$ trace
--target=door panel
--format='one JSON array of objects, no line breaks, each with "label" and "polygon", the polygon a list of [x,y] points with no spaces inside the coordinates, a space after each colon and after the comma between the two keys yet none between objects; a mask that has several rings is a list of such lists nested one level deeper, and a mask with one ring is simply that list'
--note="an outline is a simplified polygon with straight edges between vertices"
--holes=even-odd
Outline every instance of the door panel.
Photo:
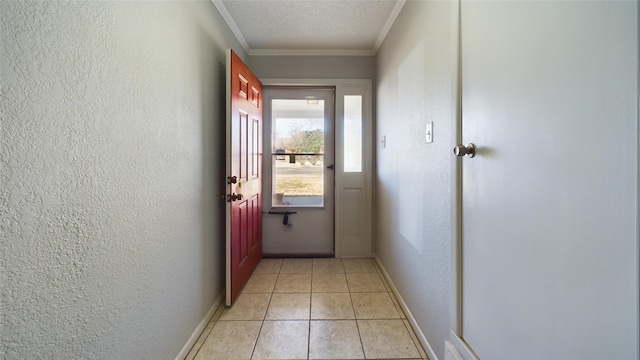
[{"label": "door panel", "polygon": [[481,359],[634,359],[638,357],[638,251],[636,227],[637,172],[638,2],[590,2],[463,1],[461,10],[463,143],[476,143],[478,149],[475,158],[463,158],[462,337]]},{"label": "door panel", "polygon": [[227,111],[227,184],[227,248],[226,305],[230,306],[236,299],[262,257],[261,224],[261,169],[262,155],[261,142],[262,112],[262,85],[258,79],[234,52],[229,50],[227,57],[228,106]]},{"label": "door panel", "polygon": [[[334,250],[334,93],[334,89],[286,88],[266,88],[265,93],[265,151],[269,152],[269,156],[266,160],[265,175],[269,180],[264,182],[265,203],[269,213],[265,215],[263,232],[265,253],[273,254],[320,255],[334,255]],[[288,215],[285,222],[284,212],[296,212]]]}]

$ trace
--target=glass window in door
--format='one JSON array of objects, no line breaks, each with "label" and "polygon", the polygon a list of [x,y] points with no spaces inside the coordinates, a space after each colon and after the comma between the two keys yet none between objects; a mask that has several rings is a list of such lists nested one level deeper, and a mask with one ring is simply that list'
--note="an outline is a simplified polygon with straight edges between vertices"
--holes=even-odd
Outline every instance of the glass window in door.
[{"label": "glass window in door", "polygon": [[272,206],[277,207],[324,207],[325,135],[324,99],[272,99],[272,107],[272,185]]}]

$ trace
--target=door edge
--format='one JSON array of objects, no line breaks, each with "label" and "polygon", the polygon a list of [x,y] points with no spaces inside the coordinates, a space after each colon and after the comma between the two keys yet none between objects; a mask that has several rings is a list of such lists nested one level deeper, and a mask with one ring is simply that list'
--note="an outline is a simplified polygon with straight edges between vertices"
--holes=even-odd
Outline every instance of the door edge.
[{"label": "door edge", "polygon": [[[451,291],[452,306],[450,308],[450,326],[454,334],[462,335],[462,304],[463,300],[462,287],[462,235],[462,164],[459,158],[451,155],[451,207],[450,211],[451,221],[451,258]],[[461,1],[457,0],[457,6],[452,15],[452,22],[457,24],[451,34],[451,41],[457,43],[456,52],[453,56],[454,65],[457,69],[452,86],[452,119],[451,140],[453,146],[462,142],[462,74],[461,33]]]},{"label": "door edge", "polygon": [[225,301],[225,306],[231,306],[231,204],[226,201],[228,192],[230,194],[230,185],[228,185],[226,179],[231,176],[231,145],[228,141],[231,131],[231,71],[231,67],[232,49],[227,49],[226,54],[226,83],[225,87],[226,97],[225,124],[225,184],[225,192],[224,196],[225,206]]}]

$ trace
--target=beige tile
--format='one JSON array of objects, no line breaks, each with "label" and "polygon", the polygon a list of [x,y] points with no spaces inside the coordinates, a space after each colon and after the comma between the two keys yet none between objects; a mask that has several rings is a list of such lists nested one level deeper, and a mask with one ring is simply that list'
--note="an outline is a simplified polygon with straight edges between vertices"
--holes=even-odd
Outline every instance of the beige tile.
[{"label": "beige tile", "polygon": [[400,316],[402,319],[406,319],[406,316],[402,308],[393,292],[390,292],[389,294],[393,302],[396,309],[400,315]]},{"label": "beige tile", "polygon": [[387,291],[392,292],[393,290],[388,280],[385,276],[384,272],[383,272],[378,264],[374,261],[373,263],[376,269],[377,273],[378,273],[383,284],[387,290]]},{"label": "beige tile", "polygon": [[346,273],[375,273],[377,272],[372,259],[342,259],[344,269]]},{"label": "beige tile", "polygon": [[218,320],[223,312],[226,308],[224,301],[219,305],[211,319],[210,322],[214,322]]},{"label": "beige tile", "polygon": [[218,321],[215,325],[195,358],[197,360],[220,359],[218,360],[228,359],[241,360],[250,359],[261,325],[262,321]]},{"label": "beige tile", "polygon": [[366,359],[417,358],[421,357],[413,341],[402,320],[358,320],[358,325]]},{"label": "beige tile", "polygon": [[393,291],[390,285],[384,275],[385,274],[380,274],[380,278],[383,283],[384,286],[388,292],[392,292]]},{"label": "beige tile", "polygon": [[281,273],[312,273],[312,259],[284,259],[281,269]]},{"label": "beige tile", "polygon": [[333,320],[331,321],[311,321],[310,328],[309,359],[364,359],[364,355],[357,327],[356,321],[350,320]]},{"label": "beige tile", "polygon": [[349,290],[347,284],[346,278],[344,274],[332,274],[314,273],[312,277],[312,292],[348,292]]},{"label": "beige tile", "polygon": [[377,273],[351,273],[346,275],[350,293],[351,292],[386,292],[387,290],[382,281],[380,277]]},{"label": "beige tile", "polygon": [[220,320],[263,320],[270,300],[271,294],[256,293],[256,294],[249,293],[247,294],[243,293],[238,298],[234,304],[230,307],[225,308],[220,316]]},{"label": "beige tile", "polygon": [[193,360],[201,348],[205,341],[209,335],[216,322],[217,321],[210,321],[205,328],[188,354],[185,360]]},{"label": "beige tile", "polygon": [[214,326],[224,310],[226,308],[224,304],[220,304],[214,313],[214,314],[194,345],[189,353],[185,359],[186,360],[193,360],[211,331]]},{"label": "beige tile", "polygon": [[412,327],[408,321],[407,320],[403,320],[404,324],[408,331],[415,345],[419,352],[422,359],[428,359],[428,357],[417,337]]},{"label": "beige tile", "polygon": [[380,266],[375,259],[372,259],[372,262],[375,268],[376,272],[379,272],[377,273],[382,274],[382,270],[381,270]]},{"label": "beige tile", "polygon": [[342,260],[333,258],[321,258],[317,259],[313,259],[313,273],[344,273],[344,268],[342,264]]},{"label": "beige tile", "polygon": [[277,274],[253,274],[242,291],[242,293],[270,293],[272,292],[278,276]]},{"label": "beige tile", "polygon": [[309,321],[265,321],[260,332],[252,359],[307,359],[308,353],[308,345],[309,325]]},{"label": "beige tile", "polygon": [[373,259],[372,264],[373,264],[375,268],[377,273],[378,273],[380,278],[384,285],[387,290],[388,291],[392,291],[392,289],[387,280],[384,273],[381,269],[379,265]]},{"label": "beige tile", "polygon": [[262,259],[256,268],[253,274],[278,274],[280,270],[281,266],[283,262],[283,259]]},{"label": "beige tile", "polygon": [[389,295],[387,292],[381,292],[379,293],[352,293],[351,296],[355,314],[357,319],[388,319],[401,318]]},{"label": "beige tile", "polygon": [[349,293],[312,293],[311,310],[311,319],[355,319],[351,298]]},{"label": "beige tile", "polygon": [[308,320],[310,316],[310,303],[311,295],[306,293],[284,294],[275,293],[272,296],[266,316],[265,320]]},{"label": "beige tile", "polygon": [[311,274],[280,274],[277,280],[274,292],[281,293],[311,293]]}]

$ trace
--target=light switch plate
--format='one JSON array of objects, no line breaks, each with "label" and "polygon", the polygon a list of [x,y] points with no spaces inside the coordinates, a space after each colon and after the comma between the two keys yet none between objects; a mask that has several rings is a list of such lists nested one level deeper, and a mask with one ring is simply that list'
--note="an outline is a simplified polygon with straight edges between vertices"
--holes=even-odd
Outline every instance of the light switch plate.
[{"label": "light switch plate", "polygon": [[425,139],[426,143],[432,143],[433,141],[433,122],[429,122],[426,124]]}]

